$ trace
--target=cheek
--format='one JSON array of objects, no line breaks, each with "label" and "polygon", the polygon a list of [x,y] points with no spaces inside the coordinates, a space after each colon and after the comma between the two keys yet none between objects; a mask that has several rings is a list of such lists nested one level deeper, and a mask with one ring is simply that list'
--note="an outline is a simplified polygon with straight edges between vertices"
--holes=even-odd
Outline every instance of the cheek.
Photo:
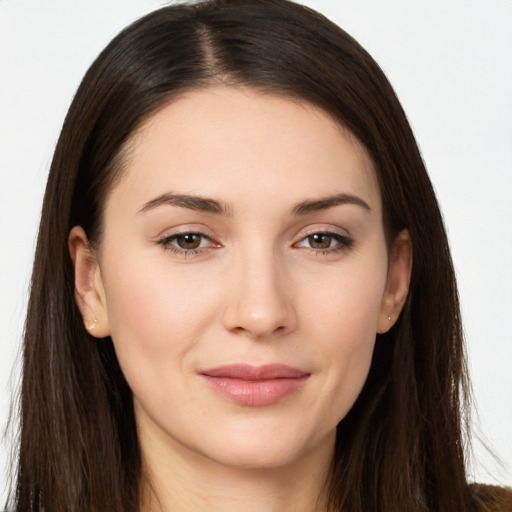
[{"label": "cheek", "polygon": [[117,260],[110,265],[105,265],[105,276],[109,276],[105,283],[105,290],[108,314],[112,338],[121,367],[132,389],[137,388],[137,382],[154,378],[169,378],[168,369],[180,370],[186,353],[190,351],[201,337],[204,330],[211,322],[216,313],[215,303],[216,297],[214,290],[209,287],[198,288],[199,283],[194,281],[186,272],[170,272],[168,267],[139,259],[132,261],[126,258],[122,261]]},{"label": "cheek", "polygon": [[336,269],[327,269],[324,276],[318,273],[313,277],[304,280],[301,294],[304,298],[302,306],[302,316],[307,317],[307,322],[311,327],[321,329],[325,338],[340,341],[336,346],[340,348],[345,345],[349,347],[353,344],[355,349],[366,340],[374,340],[386,282],[386,257],[379,258],[370,253],[368,258],[353,259],[353,264],[348,264]]},{"label": "cheek", "polygon": [[326,399],[324,403],[326,420],[331,426],[335,426],[348,412],[357,398],[366,380],[370,366],[376,337],[376,331],[385,285],[386,269],[380,260],[373,264],[355,267],[348,271],[344,270],[336,279],[323,281],[323,289],[309,285],[310,291],[303,305],[303,317],[309,327],[309,339],[316,339],[315,351],[319,358],[319,362],[324,368],[328,368],[320,395]]}]

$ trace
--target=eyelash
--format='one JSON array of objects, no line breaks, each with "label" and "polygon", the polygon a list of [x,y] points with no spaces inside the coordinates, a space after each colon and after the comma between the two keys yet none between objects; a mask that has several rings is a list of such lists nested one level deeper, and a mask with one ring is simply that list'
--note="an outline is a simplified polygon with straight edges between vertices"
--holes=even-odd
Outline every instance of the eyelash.
[{"label": "eyelash", "polygon": [[[209,236],[201,232],[191,231],[185,231],[176,233],[172,235],[164,237],[156,242],[166,250],[169,250],[174,253],[184,257],[198,255],[202,253],[205,248],[214,247],[220,247],[220,244],[216,244]],[[294,244],[294,247],[301,247],[299,244],[316,235],[322,235],[334,239],[337,243],[334,247],[330,247],[323,249],[317,249],[310,247],[309,249],[316,254],[325,255],[330,255],[345,251],[353,247],[354,241],[351,237],[332,231],[312,231],[304,235],[298,243]],[[193,249],[186,249],[178,247],[172,243],[182,236],[197,236],[204,240],[209,241],[212,245],[205,247],[200,247]]]},{"label": "eyelash", "polygon": [[179,255],[184,257],[198,255],[203,252],[204,247],[199,247],[195,249],[184,249],[172,244],[180,237],[189,236],[196,236],[201,237],[202,240],[206,240],[210,242],[212,246],[220,246],[214,243],[210,237],[204,233],[195,231],[185,231],[183,232],[179,232],[169,236],[164,237],[157,242],[158,244],[163,246],[164,250],[169,250]]},{"label": "eyelash", "polygon": [[337,232],[325,230],[326,231],[321,230],[319,231],[313,231],[305,234],[302,238],[298,243],[293,245],[301,247],[297,245],[316,235],[321,235],[329,237],[335,240],[337,243],[334,247],[330,247],[323,249],[319,249],[309,248],[317,254],[324,255],[330,255],[342,252],[348,250],[353,246],[354,240],[350,237],[346,235],[343,235]]}]

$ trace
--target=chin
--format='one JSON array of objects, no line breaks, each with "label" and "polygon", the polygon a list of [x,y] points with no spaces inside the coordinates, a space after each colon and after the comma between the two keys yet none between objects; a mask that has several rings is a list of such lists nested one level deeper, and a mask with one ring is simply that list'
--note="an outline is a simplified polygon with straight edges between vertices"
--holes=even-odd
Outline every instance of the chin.
[{"label": "chin", "polygon": [[334,446],[335,432],[323,438],[317,439],[304,436],[302,432],[291,429],[274,429],[273,431],[259,427],[257,431],[232,432],[215,439],[211,438],[203,453],[209,458],[223,465],[235,468],[257,470],[282,468],[293,464],[304,458],[308,458],[319,450],[327,449],[332,450]]},{"label": "chin", "polygon": [[254,442],[249,445],[240,446],[237,444],[231,444],[228,449],[222,449],[217,452],[209,454],[211,459],[225,466],[239,469],[258,470],[283,468],[292,464],[298,460],[306,450],[294,449],[292,447],[276,446],[262,446]]}]

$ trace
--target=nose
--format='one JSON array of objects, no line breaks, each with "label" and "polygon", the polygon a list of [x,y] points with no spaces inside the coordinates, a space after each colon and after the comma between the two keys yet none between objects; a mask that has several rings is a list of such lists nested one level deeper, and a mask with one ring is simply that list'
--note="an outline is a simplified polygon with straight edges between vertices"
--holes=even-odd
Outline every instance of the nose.
[{"label": "nose", "polygon": [[231,332],[257,339],[261,339],[273,336],[281,336],[295,330],[297,322],[296,310],[294,306],[293,289],[283,266],[278,264],[272,254],[261,254],[246,258],[241,258],[233,264],[227,274],[230,283],[228,297],[223,314],[224,327]]}]

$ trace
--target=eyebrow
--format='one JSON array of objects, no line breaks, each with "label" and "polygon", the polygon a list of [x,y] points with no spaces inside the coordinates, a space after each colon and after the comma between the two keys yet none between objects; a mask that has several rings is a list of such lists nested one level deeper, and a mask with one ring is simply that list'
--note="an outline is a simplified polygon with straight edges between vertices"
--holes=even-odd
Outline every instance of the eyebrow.
[{"label": "eyebrow", "polygon": [[[163,205],[169,205],[220,215],[232,215],[232,210],[230,206],[220,201],[205,197],[193,195],[168,193],[165,193],[145,203],[138,213],[143,213]],[[341,193],[317,199],[309,199],[298,203],[291,210],[293,215],[304,215],[328,209],[335,206],[349,204],[359,206],[370,212],[371,209],[367,202],[358,196],[351,194]]]},{"label": "eyebrow", "polygon": [[370,212],[372,211],[368,203],[358,196],[351,194],[342,193],[318,199],[306,200],[295,205],[291,212],[296,215],[304,215],[328,209],[329,208],[340,205],[350,204],[359,206]]},{"label": "eyebrow", "polygon": [[227,205],[220,201],[209,198],[193,195],[165,193],[147,202],[139,211],[139,213],[148,211],[162,205],[170,205],[210,213],[224,215],[231,215],[231,210]]}]

